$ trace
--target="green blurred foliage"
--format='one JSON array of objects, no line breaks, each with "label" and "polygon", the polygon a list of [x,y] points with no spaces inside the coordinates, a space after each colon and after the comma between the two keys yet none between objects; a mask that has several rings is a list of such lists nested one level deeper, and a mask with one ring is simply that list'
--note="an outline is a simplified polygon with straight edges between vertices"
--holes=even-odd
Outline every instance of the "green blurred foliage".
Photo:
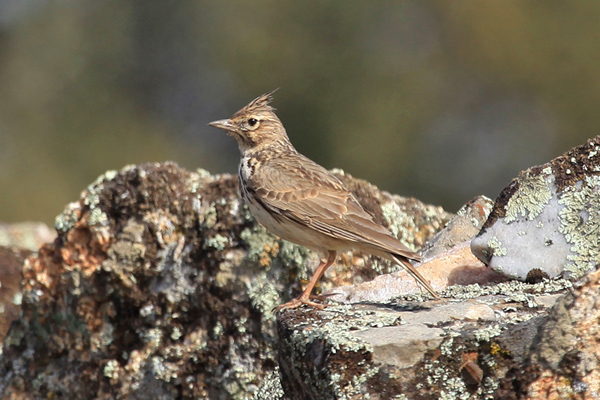
[{"label": "green blurred foliage", "polygon": [[214,172],[236,172],[237,152],[234,141],[205,124],[229,116],[259,94],[281,86],[274,103],[297,149],[329,168],[340,167],[387,190],[441,205],[452,212],[479,193],[493,197],[521,170],[546,161],[600,132],[600,77],[600,2],[473,1],[453,2],[382,1],[374,2],[311,0],[300,2],[240,1],[74,0],[64,2],[0,0],[0,221],[40,220],[50,224],[66,203],[77,199],[80,191],[104,171],[139,162],[173,160],[190,169],[201,167]]}]

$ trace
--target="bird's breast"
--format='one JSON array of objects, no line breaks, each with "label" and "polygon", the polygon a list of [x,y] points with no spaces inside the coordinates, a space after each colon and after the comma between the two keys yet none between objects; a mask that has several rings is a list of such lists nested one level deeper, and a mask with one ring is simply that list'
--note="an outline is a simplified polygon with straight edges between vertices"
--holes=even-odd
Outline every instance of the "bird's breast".
[{"label": "bird's breast", "polygon": [[244,156],[240,161],[240,163],[238,167],[238,171],[240,179],[244,181],[248,181],[252,179],[259,162],[257,158],[250,156]]}]

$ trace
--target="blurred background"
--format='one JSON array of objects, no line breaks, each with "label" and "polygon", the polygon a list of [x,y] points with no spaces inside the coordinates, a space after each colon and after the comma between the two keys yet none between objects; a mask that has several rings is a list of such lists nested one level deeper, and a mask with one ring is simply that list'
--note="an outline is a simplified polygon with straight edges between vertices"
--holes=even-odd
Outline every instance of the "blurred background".
[{"label": "blurred background", "polygon": [[55,216],[89,184],[107,170],[141,162],[173,160],[188,169],[204,168],[213,173],[237,171],[238,151],[234,140],[206,123],[228,117],[258,95],[279,87],[274,104],[297,149],[328,168],[339,167],[384,189],[440,205],[453,212],[477,194],[493,197],[523,169],[545,162],[600,132],[600,1],[523,1],[382,1],[378,2],[309,0],[302,1],[102,0],[0,0],[0,222],[35,220],[52,224]]}]

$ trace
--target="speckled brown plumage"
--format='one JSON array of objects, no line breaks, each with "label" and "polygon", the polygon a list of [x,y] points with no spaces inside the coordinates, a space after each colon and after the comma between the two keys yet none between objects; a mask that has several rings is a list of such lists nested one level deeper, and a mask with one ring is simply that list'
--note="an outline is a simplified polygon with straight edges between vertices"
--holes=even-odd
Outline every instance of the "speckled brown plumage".
[{"label": "speckled brown plumage", "polygon": [[420,260],[420,256],[410,250],[396,239],[384,226],[374,220],[373,216],[366,211],[340,180],[324,168],[298,152],[291,143],[281,122],[270,105],[273,91],[259,97],[236,113],[229,119],[212,122],[208,125],[223,129],[237,140],[241,154],[239,168],[240,192],[256,219],[270,231],[284,239],[307,247],[319,253],[322,261],[306,289],[300,297],[285,304],[279,308],[292,308],[305,304],[320,308],[324,306],[309,300],[312,289],[325,271],[335,260],[336,252],[354,248],[388,259],[401,265],[436,298],[437,294],[408,260]]}]

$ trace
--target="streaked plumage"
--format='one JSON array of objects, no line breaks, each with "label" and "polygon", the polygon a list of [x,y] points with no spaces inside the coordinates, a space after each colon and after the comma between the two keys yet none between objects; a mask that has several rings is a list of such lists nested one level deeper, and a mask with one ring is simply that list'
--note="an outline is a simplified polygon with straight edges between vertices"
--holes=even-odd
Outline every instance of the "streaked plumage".
[{"label": "streaked plumage", "polygon": [[388,229],[373,219],[341,181],[324,168],[295,150],[281,122],[270,105],[273,91],[259,97],[228,119],[212,122],[208,125],[224,129],[237,140],[241,154],[239,169],[240,191],[255,218],[272,233],[286,240],[302,245],[319,253],[322,261],[306,289],[300,297],[279,307],[292,308],[305,303],[322,309],[322,305],[309,300],[313,287],[325,271],[335,260],[336,252],[351,249],[358,249],[387,259],[402,265],[436,298],[437,294],[408,260],[420,261],[420,256],[409,249],[392,236]]}]

